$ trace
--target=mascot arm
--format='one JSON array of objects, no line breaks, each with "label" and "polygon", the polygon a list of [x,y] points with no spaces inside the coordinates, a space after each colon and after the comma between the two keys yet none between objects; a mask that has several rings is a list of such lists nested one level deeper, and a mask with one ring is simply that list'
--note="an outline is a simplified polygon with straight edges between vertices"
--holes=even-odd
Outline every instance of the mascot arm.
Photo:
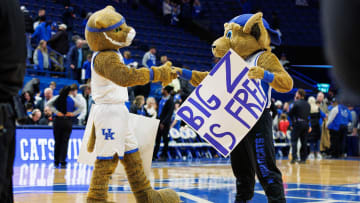
[{"label": "mascot arm", "polygon": [[197,87],[208,74],[208,72],[202,72],[194,70],[190,70],[178,68],[175,68],[175,70],[180,76],[182,78],[186,80],[189,80],[190,84],[194,86],[195,87]]},{"label": "mascot arm", "polygon": [[119,57],[116,52],[111,51],[103,52],[97,55],[95,59],[94,66],[95,71],[102,76],[121,86],[126,87],[131,86],[142,85],[146,84],[151,81],[155,82],[162,81],[164,86],[170,83],[174,78],[178,77],[176,73],[172,71],[170,62],[163,65],[159,67],[152,67],[151,69],[145,68],[133,69],[135,68],[129,68],[124,64],[120,61]]},{"label": "mascot arm", "polygon": [[[264,52],[259,58],[258,62],[258,66],[264,68],[261,79],[262,79],[269,83],[271,87],[275,89],[278,92],[285,93],[290,91],[293,87],[293,81],[291,77],[283,67],[277,57],[273,53],[269,52]],[[259,67],[254,67],[257,68]]]}]

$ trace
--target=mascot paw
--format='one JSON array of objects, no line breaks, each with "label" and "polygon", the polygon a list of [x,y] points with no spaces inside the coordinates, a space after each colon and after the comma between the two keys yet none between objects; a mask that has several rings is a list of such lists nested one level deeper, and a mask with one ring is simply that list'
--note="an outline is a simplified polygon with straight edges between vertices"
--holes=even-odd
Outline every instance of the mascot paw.
[{"label": "mascot paw", "polygon": [[154,72],[154,77],[153,82],[162,82],[162,86],[165,86],[172,82],[172,80],[178,77],[177,73],[171,68],[172,64],[171,62],[166,62],[165,64],[159,67],[152,67],[152,68]]},{"label": "mascot paw", "polygon": [[191,85],[194,85],[192,86],[197,87],[203,80],[208,74],[208,72],[192,71],[192,76],[190,81],[189,81]]},{"label": "mascot paw", "polygon": [[250,68],[250,69],[248,73],[248,77],[251,79],[263,79],[264,75],[264,69],[260,67],[255,66],[255,67]]},{"label": "mascot paw", "polygon": [[154,191],[156,190],[151,190],[151,191],[148,195],[148,202],[165,203],[178,203],[180,202],[180,198],[179,196],[174,190],[170,189],[160,189],[162,190]]}]

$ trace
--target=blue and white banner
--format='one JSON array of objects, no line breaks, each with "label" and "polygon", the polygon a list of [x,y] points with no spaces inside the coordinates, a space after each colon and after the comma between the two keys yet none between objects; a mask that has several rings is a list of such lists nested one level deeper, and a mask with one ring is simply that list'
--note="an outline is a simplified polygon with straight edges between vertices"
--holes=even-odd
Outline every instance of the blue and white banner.
[{"label": "blue and white banner", "polygon": [[[15,165],[32,162],[52,162],[54,159],[54,145],[55,143],[53,133],[53,129],[47,128],[42,129],[16,129],[16,142]],[[73,129],[69,141],[68,146],[67,161],[76,161],[78,158],[83,135],[84,133],[84,129]]]},{"label": "blue and white banner", "polygon": [[252,128],[260,117],[267,103],[267,98],[262,88],[260,80],[249,79],[247,75],[250,67],[236,52],[230,50],[218,63],[209,74],[180,107],[177,114],[204,139],[226,158],[234,148]]}]

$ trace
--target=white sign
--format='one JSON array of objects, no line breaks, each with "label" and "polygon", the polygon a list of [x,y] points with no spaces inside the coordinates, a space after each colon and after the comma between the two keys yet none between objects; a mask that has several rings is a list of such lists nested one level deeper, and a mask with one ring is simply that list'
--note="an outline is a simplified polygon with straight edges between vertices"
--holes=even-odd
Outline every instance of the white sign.
[{"label": "white sign", "polygon": [[209,74],[181,106],[177,112],[178,116],[191,127],[204,139],[226,158],[236,146],[252,128],[260,117],[267,103],[267,98],[261,86],[261,81],[248,78],[247,73],[251,67],[234,51],[230,50],[218,63]]}]

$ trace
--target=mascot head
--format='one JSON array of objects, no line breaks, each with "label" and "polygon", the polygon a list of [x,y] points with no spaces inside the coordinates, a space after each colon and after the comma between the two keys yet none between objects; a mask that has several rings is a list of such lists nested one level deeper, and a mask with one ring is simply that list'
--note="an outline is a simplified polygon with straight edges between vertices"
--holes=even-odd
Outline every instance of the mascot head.
[{"label": "mascot head", "polygon": [[129,46],[134,38],[136,33],[134,29],[126,24],[125,19],[122,15],[116,12],[112,6],[107,6],[107,7],[92,14],[87,23],[85,33],[85,37],[92,51],[96,51],[116,49],[116,50],[123,47]]},{"label": "mascot head", "polygon": [[246,14],[240,15],[234,18],[227,23],[224,24],[225,31],[223,36],[219,38],[213,43],[212,47],[212,51],[215,57],[223,57],[227,52],[230,48],[237,52],[241,57],[246,58],[255,52],[259,50],[270,50],[270,42],[276,45],[280,45],[281,41],[280,38],[279,33],[272,29],[270,27],[267,21],[261,17],[264,15],[260,12],[254,14]]}]

